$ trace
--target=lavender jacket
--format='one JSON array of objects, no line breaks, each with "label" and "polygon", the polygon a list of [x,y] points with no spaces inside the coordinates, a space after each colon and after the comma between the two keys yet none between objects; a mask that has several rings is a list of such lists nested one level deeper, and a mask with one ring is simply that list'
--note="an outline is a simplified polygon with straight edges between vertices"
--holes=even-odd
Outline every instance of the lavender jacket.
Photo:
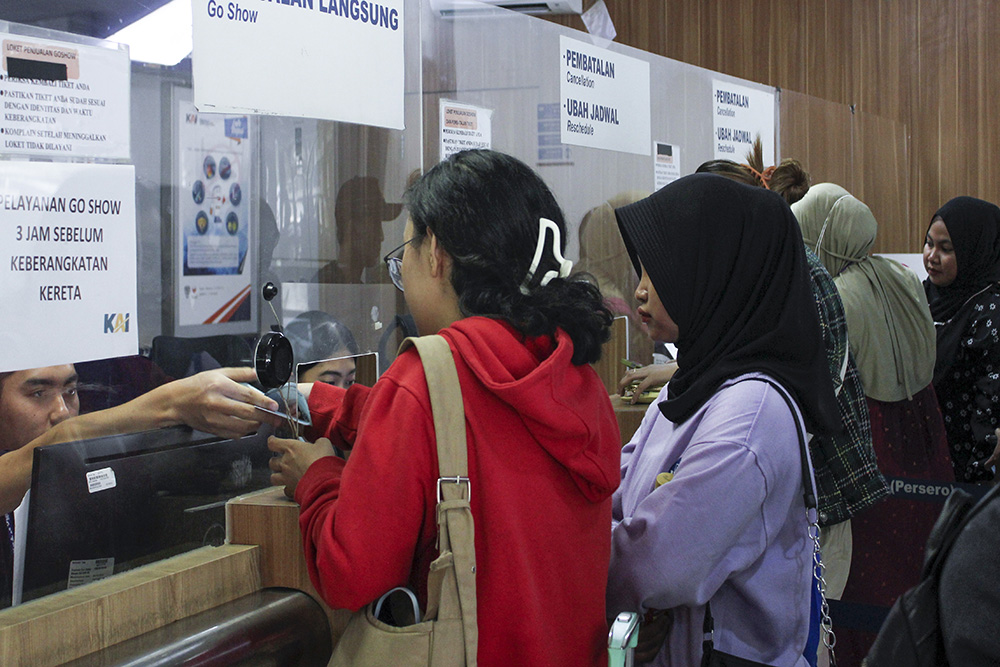
[{"label": "lavender jacket", "polygon": [[[717,650],[771,665],[805,667],[803,655],[809,626],[812,546],[808,539],[797,424],[778,390],[762,381],[740,381],[764,377],[754,372],[726,382],[694,415],[680,425],[668,421],[655,405],[666,397],[666,388],[648,410],[638,430],[622,452],[621,485],[614,495],[611,563],[607,593],[608,612],[673,609],[673,627],[654,664],[676,667],[700,664],[705,603],[711,599]],[[676,467],[673,479],[656,488],[656,475]]]}]

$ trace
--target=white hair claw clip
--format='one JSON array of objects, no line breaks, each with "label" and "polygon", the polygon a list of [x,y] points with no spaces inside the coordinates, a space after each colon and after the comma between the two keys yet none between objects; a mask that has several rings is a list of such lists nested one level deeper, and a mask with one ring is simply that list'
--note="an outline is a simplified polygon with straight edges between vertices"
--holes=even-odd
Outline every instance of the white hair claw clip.
[{"label": "white hair claw clip", "polygon": [[520,291],[526,295],[530,293],[529,286],[540,263],[544,249],[546,230],[550,230],[552,234],[552,254],[559,264],[559,271],[551,270],[545,273],[540,282],[540,286],[545,286],[556,277],[565,278],[569,275],[574,264],[562,255],[561,247],[561,236],[559,228],[553,221],[546,218],[539,218],[539,232],[533,259],[526,276],[520,287]]}]

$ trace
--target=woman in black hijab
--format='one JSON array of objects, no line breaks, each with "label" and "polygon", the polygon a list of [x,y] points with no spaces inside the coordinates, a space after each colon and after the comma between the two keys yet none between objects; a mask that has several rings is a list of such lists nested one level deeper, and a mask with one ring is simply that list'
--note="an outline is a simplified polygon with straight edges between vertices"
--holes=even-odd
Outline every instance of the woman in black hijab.
[{"label": "woman in black hijab", "polygon": [[1000,207],[973,197],[962,196],[950,200],[935,213],[926,234],[923,257],[928,276],[924,285],[937,333],[937,356],[933,381],[945,423],[956,478],[960,481],[985,481],[993,479],[1000,448],[996,447],[996,430],[1000,423],[1000,404],[995,402],[1000,394],[1000,297]]},{"label": "woman in black hijab", "polygon": [[703,653],[701,634],[708,602],[716,620],[715,650],[765,664],[799,664],[805,654],[816,655],[817,628],[810,628],[809,613],[814,587],[810,565],[812,551],[803,504],[804,474],[810,474],[800,449],[799,410],[809,432],[836,432],[840,423],[810,286],[801,234],[790,208],[778,195],[715,175],[698,174],[679,179],[646,199],[615,210],[623,238],[641,279],[636,294],[640,312],[653,337],[678,345],[678,371],[648,411],[640,427],[622,453],[622,485],[615,494],[608,611],[632,610],[672,618],[665,645],[643,633],[644,658],[658,665],[698,665]]},{"label": "woman in black hijab", "polygon": [[676,423],[687,418],[726,380],[751,371],[771,375],[790,391],[803,412],[810,433],[839,431],[839,418],[832,390],[818,386],[817,379],[828,375],[799,227],[789,207],[777,196],[718,177],[699,175],[683,179],[669,193],[666,188],[646,199],[616,211],[625,241],[639,274],[644,266],[672,318],[678,325],[678,370],[669,384],[668,400],[660,406],[663,414]]}]

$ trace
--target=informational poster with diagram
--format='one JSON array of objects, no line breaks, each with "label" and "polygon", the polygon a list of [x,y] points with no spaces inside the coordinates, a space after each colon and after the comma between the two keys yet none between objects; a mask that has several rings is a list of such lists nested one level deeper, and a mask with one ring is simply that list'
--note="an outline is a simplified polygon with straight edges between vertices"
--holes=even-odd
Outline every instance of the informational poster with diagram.
[{"label": "informational poster with diagram", "polygon": [[25,155],[58,158],[130,158],[130,63],[127,48],[112,49],[11,34],[0,31],[0,107],[0,152],[9,155]]},{"label": "informational poster with diagram", "polygon": [[251,295],[253,257],[251,247],[251,120],[249,116],[199,113],[190,99],[177,101],[177,144],[175,152],[177,200],[175,212],[176,304],[178,326],[207,325],[252,320]]},{"label": "informational poster with diagram", "polygon": [[137,354],[138,348],[136,251],[135,170],[131,165],[113,165],[2,160],[0,164],[0,283],[0,307],[11,319],[0,331],[0,372]]}]

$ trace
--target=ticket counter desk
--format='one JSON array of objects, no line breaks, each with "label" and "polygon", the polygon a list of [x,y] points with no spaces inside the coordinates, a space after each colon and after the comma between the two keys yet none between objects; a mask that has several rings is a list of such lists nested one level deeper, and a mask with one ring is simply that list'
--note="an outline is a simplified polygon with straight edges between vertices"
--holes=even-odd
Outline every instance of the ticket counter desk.
[{"label": "ticket counter desk", "polygon": [[[592,365],[607,389],[618,423],[623,445],[628,443],[640,424],[648,406],[647,404],[631,405],[623,402],[618,395],[618,384],[626,369],[621,360],[629,358],[627,340],[629,335],[627,317],[616,317],[612,324],[609,340],[603,345],[601,359]],[[644,365],[650,363],[652,359],[632,359]]]},{"label": "ticket counter desk", "polygon": [[119,665],[134,664],[237,665],[241,664],[326,665],[334,639],[340,635],[350,612],[331,610],[322,603],[308,580],[298,529],[298,505],[284,497],[281,488],[271,488],[235,498],[226,505],[227,544],[217,547],[204,547],[86,585],[50,595],[0,612],[0,665]]},{"label": "ticket counter desk", "polygon": [[640,404],[632,405],[622,401],[616,393],[609,396],[612,403],[619,428],[621,440],[623,446],[629,442],[639,426],[649,406],[648,404]]},{"label": "ticket counter desk", "polygon": [[[268,488],[229,499],[225,506],[226,544],[216,547],[202,547],[92,583],[48,595],[0,612],[0,665],[45,665],[230,664],[326,665],[334,643],[345,627],[351,613],[326,607],[310,583],[301,546],[297,504],[285,497],[281,488]],[[624,353],[621,332],[616,326],[598,371],[608,386],[616,388]],[[626,405],[614,393],[611,397],[624,445],[639,426],[648,405]],[[65,530],[94,534],[83,525],[92,511],[86,510]],[[48,468],[63,471],[71,465],[70,459],[54,461]],[[120,476],[118,492],[125,486]]]}]

